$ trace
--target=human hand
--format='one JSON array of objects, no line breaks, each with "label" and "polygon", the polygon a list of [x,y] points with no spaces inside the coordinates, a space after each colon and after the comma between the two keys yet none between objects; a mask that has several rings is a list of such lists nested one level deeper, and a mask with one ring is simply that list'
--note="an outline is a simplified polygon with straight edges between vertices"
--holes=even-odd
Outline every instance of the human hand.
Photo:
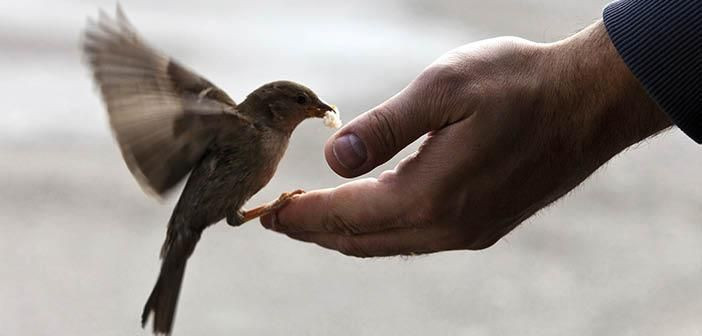
[{"label": "human hand", "polygon": [[565,40],[551,44],[539,44],[516,38],[498,38],[470,44],[447,53],[430,66],[402,91],[377,107],[355,119],[330,138],[325,149],[326,159],[333,170],[344,177],[360,176],[387,161],[403,148],[424,134],[429,135],[417,152],[403,160],[394,170],[383,172],[379,177],[356,180],[334,188],[307,192],[273,215],[261,219],[265,227],[298,239],[359,257],[425,253],[461,249],[482,249],[492,245],[526,219],[571,190],[609,159],[627,147],[672,125],[667,117],[648,96],[620,58],[600,22]]}]

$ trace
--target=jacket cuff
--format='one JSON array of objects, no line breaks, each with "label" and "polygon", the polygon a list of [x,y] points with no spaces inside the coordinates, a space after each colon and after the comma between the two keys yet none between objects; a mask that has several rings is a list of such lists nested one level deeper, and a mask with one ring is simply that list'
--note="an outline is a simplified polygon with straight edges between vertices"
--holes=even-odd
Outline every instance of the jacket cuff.
[{"label": "jacket cuff", "polygon": [[605,26],[612,42],[627,65],[649,94],[679,128],[698,143],[702,142],[702,0],[621,0],[610,4],[604,9],[603,18]]}]

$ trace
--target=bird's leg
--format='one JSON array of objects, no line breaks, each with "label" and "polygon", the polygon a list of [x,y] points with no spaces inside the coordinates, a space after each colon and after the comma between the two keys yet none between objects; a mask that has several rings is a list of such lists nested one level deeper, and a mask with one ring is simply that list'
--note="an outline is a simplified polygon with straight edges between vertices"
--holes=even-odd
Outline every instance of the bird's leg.
[{"label": "bird's leg", "polygon": [[305,192],[305,191],[301,189],[296,190],[291,192],[286,192],[280,195],[278,199],[274,201],[255,208],[250,210],[240,211],[241,219],[242,224],[250,220],[269,214],[278,210],[284,206],[290,201],[299,195]]},{"label": "bird's leg", "polygon": [[239,226],[245,222],[247,220],[245,220],[243,211],[239,210],[238,209],[235,213],[227,215],[226,220],[229,225],[235,227]]}]

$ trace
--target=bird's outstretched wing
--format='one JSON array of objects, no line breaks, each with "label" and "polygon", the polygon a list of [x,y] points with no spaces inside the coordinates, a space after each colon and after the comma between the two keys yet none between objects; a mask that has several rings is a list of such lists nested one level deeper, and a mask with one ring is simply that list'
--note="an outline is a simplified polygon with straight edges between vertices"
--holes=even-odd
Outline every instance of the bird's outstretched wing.
[{"label": "bird's outstretched wing", "polygon": [[232,123],[247,124],[251,121],[236,111],[236,104],[227,94],[205,79],[194,73],[152,48],[143,41],[118,6],[116,20],[101,12],[98,20],[89,22],[84,34],[83,50],[87,62],[92,69],[95,81],[100,90],[109,115],[109,120],[127,165],[143,189],[148,193],[162,196],[184,178],[204,154],[209,144],[223,126],[232,127]]}]

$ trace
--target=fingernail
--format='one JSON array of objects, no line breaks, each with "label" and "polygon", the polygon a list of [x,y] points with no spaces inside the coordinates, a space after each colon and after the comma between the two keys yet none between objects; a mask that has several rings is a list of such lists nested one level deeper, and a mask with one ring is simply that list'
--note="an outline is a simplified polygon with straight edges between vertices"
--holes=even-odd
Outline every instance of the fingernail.
[{"label": "fingernail", "polygon": [[350,133],[337,138],[334,142],[332,148],[334,156],[341,165],[348,169],[355,169],[361,166],[367,159],[366,147],[359,137],[352,133]]}]

